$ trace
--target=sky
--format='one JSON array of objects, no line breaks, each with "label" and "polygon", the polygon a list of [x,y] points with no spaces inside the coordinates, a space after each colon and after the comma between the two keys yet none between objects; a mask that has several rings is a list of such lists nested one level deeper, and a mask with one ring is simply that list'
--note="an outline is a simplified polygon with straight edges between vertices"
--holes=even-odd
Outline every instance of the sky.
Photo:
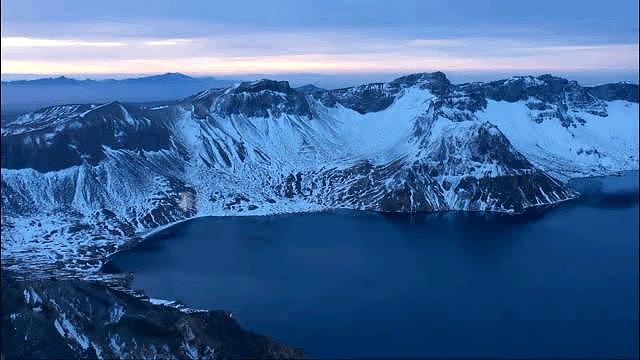
[{"label": "sky", "polygon": [[335,0],[175,1],[160,0],[144,1],[1,0],[1,50],[3,78],[26,77],[33,74],[81,77],[118,77],[169,72],[222,77],[250,77],[254,74],[367,78],[379,78],[397,74],[437,70],[460,77],[489,78],[496,74],[530,74],[551,73],[582,78],[638,82],[638,0],[603,0],[473,1],[397,0],[391,1]]}]

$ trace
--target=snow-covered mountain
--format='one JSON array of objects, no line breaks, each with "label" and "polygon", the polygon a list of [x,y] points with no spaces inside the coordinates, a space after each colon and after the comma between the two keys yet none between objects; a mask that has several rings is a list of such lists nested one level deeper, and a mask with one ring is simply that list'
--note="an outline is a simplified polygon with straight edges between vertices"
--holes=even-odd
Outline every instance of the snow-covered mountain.
[{"label": "snow-covered mountain", "polygon": [[227,88],[204,91],[167,106],[141,107],[114,102],[100,105],[58,105],[26,114],[2,129],[2,265],[10,268],[35,267],[44,274],[96,270],[104,258],[137,234],[198,215],[255,215],[340,208],[401,212],[454,210],[516,212],[569,199],[579,195],[564,183],[570,177],[605,174],[638,167],[638,85],[611,84],[590,88],[554,76],[518,77],[486,83],[452,84],[442,72],[409,75],[390,82],[333,90],[299,91],[284,81],[265,80],[241,83]]}]

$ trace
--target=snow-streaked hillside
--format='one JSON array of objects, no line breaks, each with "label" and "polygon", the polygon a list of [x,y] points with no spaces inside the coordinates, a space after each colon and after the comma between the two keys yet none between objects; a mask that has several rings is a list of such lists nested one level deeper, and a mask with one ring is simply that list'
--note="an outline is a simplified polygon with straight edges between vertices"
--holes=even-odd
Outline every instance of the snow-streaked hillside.
[{"label": "snow-streaked hillside", "polygon": [[239,84],[228,88],[205,91],[168,106],[149,108],[113,103],[92,106],[66,105],[47,108],[23,116],[2,130],[2,261],[8,268],[37,267],[43,274],[96,270],[104,258],[138,234],[194,216],[215,215],[256,215],[341,208],[402,212],[453,210],[519,212],[529,207],[552,204],[578,196],[563,181],[570,177],[603,174],[638,168],[638,103],[628,101],[628,89],[619,93],[614,86],[595,91],[566,80],[549,76],[519,77],[487,83],[452,85],[442,73],[409,75],[384,84],[371,84],[339,90],[304,92],[290,88],[287,82],[267,80]]},{"label": "snow-streaked hillside", "polygon": [[533,120],[536,111],[530,109],[521,101],[510,103],[503,101],[489,101],[486,109],[478,114],[478,118],[488,121],[496,125],[519,151],[540,168],[561,179],[572,177],[607,174],[620,169],[638,169],[638,104],[624,101],[612,101],[606,103],[606,117],[595,115],[575,109],[575,113],[583,119],[584,123],[574,126],[565,127],[554,118],[538,123]]}]

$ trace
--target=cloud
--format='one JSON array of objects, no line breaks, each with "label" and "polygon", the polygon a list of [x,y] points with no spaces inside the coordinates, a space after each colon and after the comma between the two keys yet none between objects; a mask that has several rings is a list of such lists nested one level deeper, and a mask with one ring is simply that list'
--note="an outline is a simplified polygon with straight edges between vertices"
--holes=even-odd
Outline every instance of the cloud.
[{"label": "cloud", "polygon": [[1,48],[50,48],[73,47],[97,47],[101,48],[120,47],[125,45],[124,43],[116,41],[90,41],[67,39],[50,39],[40,38],[18,37],[2,37],[1,42]]},{"label": "cloud", "polygon": [[171,46],[185,44],[192,42],[192,39],[166,39],[162,40],[154,40],[146,41],[143,43],[149,46]]},{"label": "cloud", "polygon": [[413,39],[406,41],[407,46],[408,45],[421,47],[446,46],[452,46],[461,45],[460,39],[436,39],[416,38],[418,39]]},{"label": "cloud", "polygon": [[4,60],[3,65],[3,72],[8,73],[87,74],[106,73],[124,73],[139,74],[178,71],[196,74],[242,74],[259,73],[272,74],[296,72],[317,73],[353,73],[443,71],[515,71],[546,72],[584,70],[623,69],[629,70],[633,69],[635,58],[629,54],[624,55],[607,53],[605,48],[605,52],[585,56],[581,53],[570,56],[563,54],[551,54],[536,56],[525,55],[516,57],[490,56],[483,55],[467,56],[448,54],[425,56],[410,53],[392,54],[383,53],[375,54],[321,54],[256,56],[209,56],[174,58],[130,58],[113,61],[108,59],[85,61],[76,59],[62,62],[55,62],[43,60],[24,60],[20,61]]},{"label": "cloud", "polygon": [[358,30],[342,31],[333,30],[319,31],[226,31],[207,36],[192,37],[138,38],[128,37],[59,39],[16,36],[2,38],[2,74],[32,73],[73,75],[78,74],[122,73],[140,74],[174,71],[203,74],[285,73],[298,72],[345,73],[444,71],[557,71],[612,70],[637,71],[638,43],[602,44],[587,38],[577,38],[552,41],[544,38],[508,36],[478,37],[462,36],[451,37],[431,36],[406,29],[392,29],[385,31],[378,29],[367,31]]},{"label": "cloud", "polygon": [[634,51],[638,52],[638,44],[601,44],[599,45],[568,45],[548,46],[526,47],[514,47],[509,50],[520,52],[571,52],[594,51]]}]

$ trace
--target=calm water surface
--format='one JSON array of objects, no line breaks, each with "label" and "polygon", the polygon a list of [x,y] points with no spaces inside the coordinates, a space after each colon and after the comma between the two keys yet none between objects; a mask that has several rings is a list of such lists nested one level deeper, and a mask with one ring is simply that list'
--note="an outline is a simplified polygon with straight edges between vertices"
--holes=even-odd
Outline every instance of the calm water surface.
[{"label": "calm water surface", "polygon": [[423,215],[388,215],[347,211],[265,217],[201,218],[180,224],[154,235],[140,247],[114,256],[111,269],[135,272],[134,288],[141,288],[151,297],[180,300],[191,307],[230,310],[242,326],[305,350],[309,357],[465,357],[469,356],[582,357],[638,357],[638,172],[630,172],[621,177],[596,178],[572,182],[585,196],[550,209],[532,211],[524,215],[512,216],[454,213]]}]

